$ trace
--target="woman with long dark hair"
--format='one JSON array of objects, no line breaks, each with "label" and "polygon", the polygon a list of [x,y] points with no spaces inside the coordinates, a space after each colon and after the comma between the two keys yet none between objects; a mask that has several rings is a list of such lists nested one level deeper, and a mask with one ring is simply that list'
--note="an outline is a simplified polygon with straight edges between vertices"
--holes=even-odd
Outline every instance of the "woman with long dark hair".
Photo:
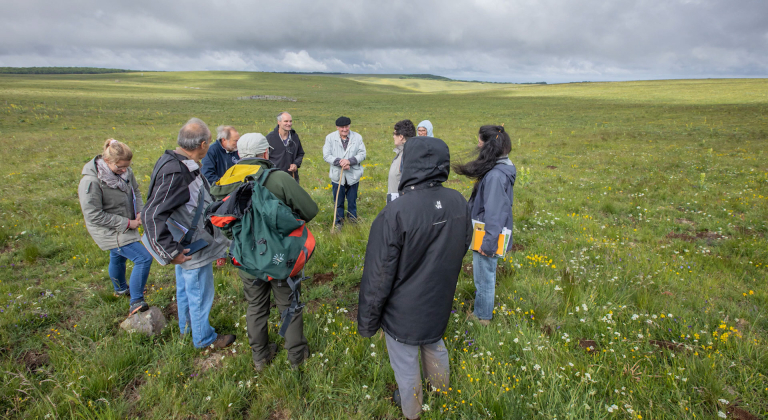
[{"label": "woman with long dark hair", "polygon": [[469,202],[472,219],[484,223],[485,234],[478,252],[473,250],[473,270],[476,293],[474,311],[470,316],[484,326],[489,325],[493,314],[495,291],[497,255],[499,236],[505,228],[510,231],[510,239],[506,249],[512,248],[511,232],[513,225],[512,207],[513,203],[513,188],[516,176],[516,169],[508,156],[511,150],[511,141],[503,126],[485,125],[478,130],[478,158],[463,165],[454,165],[454,169],[457,173],[476,180]]}]

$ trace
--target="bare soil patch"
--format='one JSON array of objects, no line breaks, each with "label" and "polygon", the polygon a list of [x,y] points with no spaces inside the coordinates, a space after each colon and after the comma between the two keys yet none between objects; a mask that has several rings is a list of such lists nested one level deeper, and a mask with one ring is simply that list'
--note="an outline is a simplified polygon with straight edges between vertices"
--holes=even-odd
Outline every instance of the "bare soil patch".
[{"label": "bare soil patch", "polygon": [[516,243],[515,243],[510,250],[512,252],[520,252],[525,250],[525,248],[522,244]]},{"label": "bare soil patch", "polygon": [[596,352],[598,346],[596,341],[587,339],[579,339],[579,346],[584,349],[588,352],[592,353]]},{"label": "bare soil patch", "polygon": [[759,420],[759,417],[755,416],[744,409],[736,406],[732,404],[732,405],[728,406],[725,413],[730,415],[730,418],[737,420]]},{"label": "bare soil patch", "polygon": [[545,167],[548,169],[552,169],[551,170],[557,169],[557,166],[550,165]]},{"label": "bare soil patch", "polygon": [[169,304],[164,307],[166,308],[163,308],[163,314],[167,319],[172,317],[178,319],[178,312],[177,303],[178,302],[174,301]]},{"label": "bare soil patch", "polygon": [[39,368],[48,364],[50,360],[48,353],[37,351],[27,351],[21,358],[21,360],[27,369],[32,372],[36,371]]},{"label": "bare soil patch", "polygon": [[325,273],[315,273],[312,278],[312,285],[321,285],[326,284],[332,281],[335,277],[335,273],[333,272],[329,272]]},{"label": "bare soil patch", "polygon": [[292,413],[289,409],[285,408],[278,408],[270,414],[269,419],[272,420],[290,420],[292,417]]}]

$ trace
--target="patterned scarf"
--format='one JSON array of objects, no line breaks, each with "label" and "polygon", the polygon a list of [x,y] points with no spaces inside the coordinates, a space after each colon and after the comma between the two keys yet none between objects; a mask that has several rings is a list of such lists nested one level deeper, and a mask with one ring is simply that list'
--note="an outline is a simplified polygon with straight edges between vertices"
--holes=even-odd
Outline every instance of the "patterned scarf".
[{"label": "patterned scarf", "polygon": [[96,160],[98,178],[111,188],[117,188],[124,192],[128,191],[129,187],[127,183],[128,175],[128,171],[120,175],[115,174],[101,157],[97,157]]}]

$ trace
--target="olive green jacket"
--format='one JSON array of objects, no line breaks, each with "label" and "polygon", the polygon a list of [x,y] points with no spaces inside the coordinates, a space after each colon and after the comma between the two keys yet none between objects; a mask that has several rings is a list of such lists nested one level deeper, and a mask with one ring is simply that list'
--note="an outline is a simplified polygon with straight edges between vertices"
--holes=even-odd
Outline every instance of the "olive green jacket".
[{"label": "olive green jacket", "polygon": [[136,218],[136,214],[143,208],[143,204],[136,180],[131,169],[128,169],[127,183],[129,187],[126,193],[117,188],[111,188],[98,178],[97,173],[96,160],[98,156],[84,165],[82,172],[83,176],[79,184],[78,192],[81,208],[84,216],[86,228],[98,246],[103,250],[108,250],[127,245],[140,240],[140,236],[137,229],[128,229],[129,221]]}]

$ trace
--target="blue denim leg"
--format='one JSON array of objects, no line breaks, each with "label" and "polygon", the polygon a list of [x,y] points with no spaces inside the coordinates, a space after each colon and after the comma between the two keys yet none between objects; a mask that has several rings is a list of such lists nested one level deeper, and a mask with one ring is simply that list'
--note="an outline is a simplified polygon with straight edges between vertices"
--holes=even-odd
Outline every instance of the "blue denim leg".
[{"label": "blue denim leg", "polygon": [[186,324],[189,324],[192,335],[193,344],[197,348],[205,348],[216,340],[217,334],[209,322],[209,317],[213,301],[214,294],[213,271],[212,265],[208,264],[197,269],[185,270],[180,265],[176,265],[177,304],[179,324],[182,334],[187,332]]},{"label": "blue denim leg", "polygon": [[[340,186],[341,190],[338,194],[338,202],[336,202],[336,212],[335,216],[336,220],[336,224],[341,224],[344,217],[344,209],[345,191],[346,189],[344,185]],[[332,188],[333,200],[336,200],[337,191],[339,187],[338,183],[332,183]]]},{"label": "blue denim leg", "polygon": [[345,191],[347,200],[347,208],[348,212],[347,216],[356,219],[357,217],[357,208],[356,204],[359,182],[351,186],[347,186]]},{"label": "blue denim leg", "polygon": [[131,304],[138,302],[143,300],[145,287],[153,259],[144,246],[139,242],[135,242],[128,245],[110,250],[123,258],[123,282],[125,271],[125,259],[131,260],[134,264],[130,279],[130,284]]},{"label": "blue denim leg", "polygon": [[125,273],[126,269],[126,258],[119,253],[117,248],[110,250],[110,262],[108,268],[109,275],[112,282],[115,292],[120,292],[126,290],[128,287],[126,283]]},{"label": "blue denim leg", "polygon": [[474,313],[476,317],[482,320],[490,320],[493,316],[493,311],[495,294],[496,270],[498,257],[487,257],[473,250],[473,273],[476,290],[476,295],[474,307]]}]

